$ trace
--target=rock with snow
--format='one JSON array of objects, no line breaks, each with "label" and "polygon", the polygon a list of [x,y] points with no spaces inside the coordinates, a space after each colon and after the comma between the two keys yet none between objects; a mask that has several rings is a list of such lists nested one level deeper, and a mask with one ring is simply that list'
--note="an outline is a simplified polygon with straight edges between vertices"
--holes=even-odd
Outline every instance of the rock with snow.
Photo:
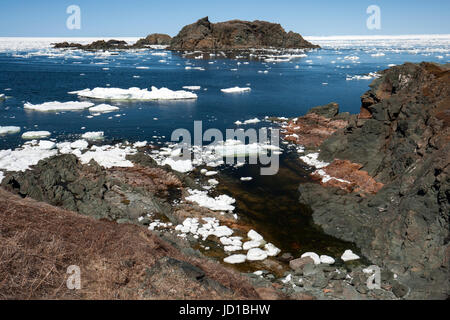
[{"label": "rock with snow", "polygon": [[247,92],[251,91],[251,88],[247,87],[242,88],[237,86],[230,88],[222,89],[220,90],[224,93],[240,93]]},{"label": "rock with snow", "polygon": [[83,134],[82,133],[82,138],[88,140],[102,140],[104,137],[104,132],[87,132]]},{"label": "rock with snow", "polygon": [[200,206],[205,207],[211,210],[216,211],[232,211],[236,208],[233,205],[236,200],[226,195],[221,195],[217,197],[213,198],[208,196],[207,192],[205,191],[194,190],[188,189],[190,196],[186,197],[186,200],[192,202],[196,203]]},{"label": "rock with snow", "polygon": [[251,248],[247,253],[247,260],[250,261],[261,261],[267,259],[268,255],[266,251],[259,248]]}]

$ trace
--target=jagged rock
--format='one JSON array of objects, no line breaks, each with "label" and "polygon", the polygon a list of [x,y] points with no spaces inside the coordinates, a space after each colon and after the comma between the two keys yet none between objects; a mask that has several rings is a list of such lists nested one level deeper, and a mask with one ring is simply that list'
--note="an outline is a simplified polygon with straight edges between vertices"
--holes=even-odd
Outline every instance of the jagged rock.
[{"label": "jagged rock", "polygon": [[170,45],[172,39],[169,35],[165,34],[161,34],[155,33],[156,34],[151,34],[146,37],[147,38],[140,39],[132,46],[135,48],[143,48],[147,47],[151,45]]},{"label": "jagged rock", "polygon": [[174,50],[228,50],[258,48],[267,48],[271,47],[280,48],[292,48],[303,49],[318,48],[318,46],[314,45],[303,39],[301,35],[293,32],[286,33],[281,25],[258,20],[251,22],[238,20],[234,20],[212,24],[207,17],[205,17],[192,24],[185,26],[172,40],[170,48]]},{"label": "jagged rock", "polygon": [[[375,193],[343,193],[341,189],[334,187],[325,188],[317,183],[300,184],[300,202],[309,204],[313,210],[313,218],[327,233],[356,244],[364,255],[377,265],[387,268],[401,277],[403,283],[410,288],[408,298],[447,298],[450,292],[448,284],[450,253],[448,242],[449,237],[450,187],[449,163],[450,155],[450,102],[450,66],[430,63],[413,64],[407,63],[381,72],[381,76],[371,84],[371,89],[362,96],[362,111],[358,117],[350,120],[348,126],[342,130],[338,130],[321,144],[319,160],[331,162],[337,159],[357,164],[372,178],[384,185]],[[339,170],[333,170],[337,175]]]},{"label": "jagged rock", "polygon": [[305,258],[300,258],[293,260],[292,259],[289,263],[290,268],[294,270],[295,271],[297,271],[301,269],[308,264],[314,264],[314,260],[310,257],[303,257]]}]

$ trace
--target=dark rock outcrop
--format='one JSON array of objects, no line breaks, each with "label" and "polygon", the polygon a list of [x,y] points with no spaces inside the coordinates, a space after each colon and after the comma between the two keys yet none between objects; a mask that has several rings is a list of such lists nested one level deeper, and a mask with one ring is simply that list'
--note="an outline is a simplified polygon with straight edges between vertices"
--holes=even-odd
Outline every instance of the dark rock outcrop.
[{"label": "dark rock outcrop", "polygon": [[139,40],[132,46],[135,48],[144,48],[151,45],[170,45],[172,39],[169,35],[165,34],[159,34],[155,33],[155,34],[148,35],[147,37]]},{"label": "dark rock outcrop", "polygon": [[170,48],[174,50],[228,50],[258,48],[267,48],[272,47],[276,48],[305,49],[318,48],[319,46],[314,45],[303,39],[302,35],[292,32],[286,33],[281,25],[258,20],[251,22],[238,20],[234,20],[212,24],[209,20],[207,16],[190,25],[185,26],[172,40]]},{"label": "dark rock outcrop", "polygon": [[127,43],[127,42],[119,40],[111,40],[107,41],[101,40],[99,40],[87,45],[83,45],[76,43],[67,43],[69,42],[58,43],[54,44],[54,48],[63,49],[75,49],[90,50],[94,51],[99,50],[107,50],[126,49],[129,47]]},{"label": "dark rock outcrop", "polygon": [[[362,96],[362,106],[360,115],[350,117],[348,126],[343,130],[338,130],[320,145],[320,159],[326,161],[358,164],[371,178],[384,185],[374,193],[346,192],[337,187],[324,188],[321,184],[309,183],[300,185],[300,201],[312,206],[314,220],[329,234],[357,244],[364,255],[381,267],[387,268],[397,275],[401,284],[396,284],[395,295],[408,298],[446,298],[449,294],[449,267],[450,253],[449,240],[450,184],[450,70],[449,66],[429,63],[413,64],[408,63],[381,72],[381,77],[373,82],[369,91]],[[334,173],[339,174],[339,165],[335,163]]]}]

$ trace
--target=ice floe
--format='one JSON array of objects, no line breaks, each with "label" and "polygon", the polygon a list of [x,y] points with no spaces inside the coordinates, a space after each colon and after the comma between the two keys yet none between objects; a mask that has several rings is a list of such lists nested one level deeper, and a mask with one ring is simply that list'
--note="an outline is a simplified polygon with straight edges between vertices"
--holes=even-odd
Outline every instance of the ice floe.
[{"label": "ice floe", "polygon": [[88,140],[102,140],[104,137],[104,132],[100,131],[101,132],[87,132],[83,134],[82,133],[82,138]]},{"label": "ice floe", "polygon": [[316,168],[323,168],[329,165],[329,163],[318,160],[319,154],[320,153],[311,153],[304,156],[301,156],[300,159],[307,164]]},{"label": "ice floe", "polygon": [[21,130],[21,128],[16,126],[0,126],[0,135],[12,134],[19,133]]},{"label": "ice floe", "polygon": [[49,137],[52,134],[48,131],[30,131],[23,133],[22,136],[23,139],[37,139]]},{"label": "ice floe", "polygon": [[194,99],[198,98],[196,94],[188,91],[178,90],[180,91],[174,91],[167,88],[163,88],[159,89],[153,86],[152,86],[150,91],[147,89],[142,89],[134,87],[128,89],[114,88],[102,88],[98,87],[93,89],[86,89],[78,91],[69,92],[69,94],[75,94],[80,97],[107,100],[149,100],[147,101],[156,100],[171,100]]},{"label": "ice floe", "polygon": [[94,103],[88,102],[76,102],[72,101],[66,102],[61,102],[56,101],[52,102],[47,102],[42,104],[38,104],[24,103],[24,109],[44,112],[55,111],[72,111],[83,110],[94,106]]},{"label": "ice floe", "polygon": [[247,257],[246,255],[240,254],[235,254],[237,255],[232,255],[225,258],[224,259],[223,261],[226,263],[231,264],[238,264],[243,263],[246,261]]},{"label": "ice floe", "polygon": [[209,196],[207,192],[205,191],[194,190],[188,189],[190,196],[186,197],[186,200],[192,202],[196,203],[200,206],[207,208],[214,211],[234,211],[235,207],[233,205],[236,201],[232,198],[227,195],[221,195],[217,197],[213,198]]},{"label": "ice floe", "polygon": [[251,88],[247,87],[243,87],[243,88],[237,86],[232,88],[221,89],[222,92],[225,93],[240,93],[247,92],[251,91]]},{"label": "ice floe", "polygon": [[104,113],[113,112],[119,110],[119,108],[108,104],[101,104],[94,107],[89,108],[89,112],[94,113]]},{"label": "ice floe", "polygon": [[59,152],[55,149],[49,147],[51,147],[50,143],[54,145],[55,144],[51,142],[45,143],[40,143],[36,141],[31,141],[14,150],[0,150],[0,169],[7,171],[25,171],[31,168],[30,166],[36,165],[39,161],[53,156]]},{"label": "ice floe", "polygon": [[313,252],[307,252],[303,254],[302,254],[301,258],[310,257],[314,262],[314,264],[319,265],[321,263],[321,259],[320,259],[319,255]]}]

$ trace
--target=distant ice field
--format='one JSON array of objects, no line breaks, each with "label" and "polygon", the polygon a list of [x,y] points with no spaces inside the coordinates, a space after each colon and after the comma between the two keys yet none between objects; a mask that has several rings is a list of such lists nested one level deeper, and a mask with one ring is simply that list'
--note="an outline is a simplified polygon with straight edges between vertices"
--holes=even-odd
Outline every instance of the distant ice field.
[{"label": "distant ice field", "polygon": [[[208,60],[187,58],[182,54],[160,49],[146,50],[96,52],[51,49],[51,43],[66,41],[87,44],[101,38],[0,38],[0,123],[0,128],[15,127],[21,130],[0,130],[0,149],[14,148],[24,143],[20,132],[49,131],[54,142],[79,139],[85,132],[104,132],[105,140],[147,141],[161,145],[169,140],[174,129],[181,128],[193,130],[193,120],[203,120],[203,130],[210,128],[226,129],[235,128],[249,119],[263,119],[267,116],[299,117],[312,107],[334,101],[339,103],[342,111],[357,113],[360,108],[360,96],[367,90],[377,71],[407,62],[430,61],[447,64],[450,59],[450,35],[410,35],[405,36],[360,36],[304,37],[309,41],[321,45],[322,49],[304,52],[299,51],[285,52],[269,51],[265,57],[256,56],[250,61],[243,59],[225,59],[219,54]],[[245,128],[270,126],[264,121],[246,123]],[[136,38],[117,38],[132,44]],[[101,112],[106,104],[109,112]],[[73,104],[78,101],[86,105]]]}]

